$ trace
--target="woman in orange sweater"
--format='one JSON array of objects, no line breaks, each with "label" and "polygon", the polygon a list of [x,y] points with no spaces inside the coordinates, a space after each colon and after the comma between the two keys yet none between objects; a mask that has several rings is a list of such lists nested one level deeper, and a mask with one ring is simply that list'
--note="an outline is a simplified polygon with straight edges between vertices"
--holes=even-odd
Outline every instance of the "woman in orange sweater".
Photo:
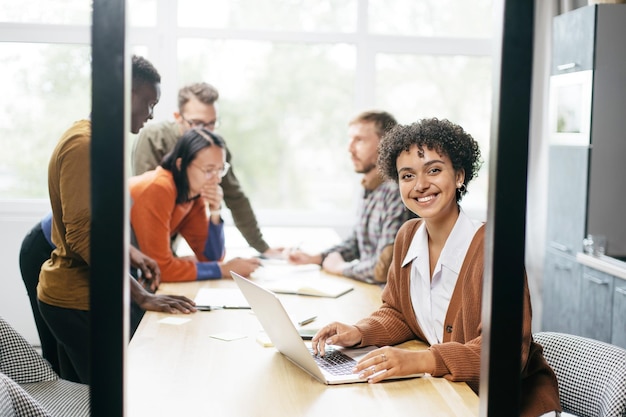
[{"label": "woman in orange sweater", "polygon": [[[480,222],[471,219],[458,204],[467,191],[467,186],[476,175],[481,164],[479,147],[476,141],[459,126],[445,120],[425,119],[407,126],[397,126],[386,135],[379,146],[379,167],[385,176],[398,182],[402,200],[406,207],[421,218],[405,222],[397,234],[386,286],[382,294],[382,306],[368,317],[352,325],[335,322],[323,327],[312,339],[314,351],[324,354],[326,344],[345,346],[384,346],[364,356],[353,371],[373,383],[387,378],[421,373],[467,383],[477,394],[479,386],[481,347],[481,312],[484,265],[485,226]],[[542,355],[542,347],[532,341],[530,295],[525,281],[521,368],[522,392],[520,417],[555,416],[560,410],[556,377]],[[412,339],[428,342],[429,350],[411,351],[390,346]]]},{"label": "woman in orange sweater", "polygon": [[[156,169],[130,179],[130,192],[133,203],[131,209],[131,225],[134,239],[141,251],[154,259],[159,265],[163,282],[190,281],[228,277],[231,270],[248,277],[260,264],[257,258],[246,259],[236,258],[224,263],[224,233],[220,210],[223,193],[219,185],[229,168],[226,158],[224,143],[219,137],[204,129],[191,129],[182,136],[173,149]],[[176,257],[171,248],[171,238],[178,234],[184,237],[196,256]]]}]

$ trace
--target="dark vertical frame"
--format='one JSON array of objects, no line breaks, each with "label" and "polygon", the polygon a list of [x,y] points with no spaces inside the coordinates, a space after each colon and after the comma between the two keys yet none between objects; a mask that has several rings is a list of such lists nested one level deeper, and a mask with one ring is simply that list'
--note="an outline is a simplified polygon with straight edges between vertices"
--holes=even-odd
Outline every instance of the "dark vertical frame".
[{"label": "dark vertical frame", "polygon": [[501,36],[494,35],[495,42],[501,42],[494,51],[494,91],[491,142],[490,174],[483,300],[483,320],[480,397],[480,416],[519,416],[521,384],[520,378],[522,327],[527,176],[534,20],[534,0],[504,0],[498,5],[502,14]]},{"label": "dark vertical frame", "polygon": [[92,50],[92,123],[91,162],[91,280],[90,284],[91,322],[91,416],[122,416],[124,412],[124,355],[128,339],[128,315],[129,295],[127,267],[128,249],[126,241],[127,229],[124,161],[125,157],[125,88],[125,20],[125,0],[93,0]]}]

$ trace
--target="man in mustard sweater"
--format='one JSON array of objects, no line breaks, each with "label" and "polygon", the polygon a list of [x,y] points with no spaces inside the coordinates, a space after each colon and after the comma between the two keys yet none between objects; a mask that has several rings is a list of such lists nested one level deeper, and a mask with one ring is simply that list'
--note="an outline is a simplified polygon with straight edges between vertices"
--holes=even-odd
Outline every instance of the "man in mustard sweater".
[{"label": "man in mustard sweater", "polygon": [[[75,381],[90,384],[89,359],[89,307],[91,194],[90,166],[91,120],[79,120],[63,134],[51,156],[48,172],[48,183],[52,214],[52,240],[56,247],[51,254],[51,258],[42,265],[37,292],[40,310],[45,321],[69,360],[68,366],[72,368],[65,371],[61,363],[61,376],[76,374]],[[148,119],[152,118],[153,109],[159,100],[160,90],[160,76],[151,63],[140,57],[132,56],[131,131],[136,134]],[[189,313],[195,311],[193,302],[185,297],[173,296],[156,296],[143,289],[137,281],[130,277],[132,299],[143,309],[160,311]],[[159,271],[153,267],[144,268],[154,262],[136,250],[131,250],[131,263],[148,271]]]}]

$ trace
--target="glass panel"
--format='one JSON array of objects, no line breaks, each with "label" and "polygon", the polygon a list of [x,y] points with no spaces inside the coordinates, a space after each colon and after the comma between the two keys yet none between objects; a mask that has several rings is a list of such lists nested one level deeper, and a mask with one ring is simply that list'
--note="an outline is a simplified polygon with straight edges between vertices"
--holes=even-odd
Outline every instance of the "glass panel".
[{"label": "glass panel", "polygon": [[353,115],[352,102],[354,93],[355,47],[341,44],[321,45],[311,44],[301,45],[247,41],[225,41],[181,40],[179,44],[179,73],[181,85],[204,80],[214,85],[220,91],[219,108],[221,124],[216,132],[224,136],[233,155],[234,167],[243,188],[253,201],[255,209],[300,209],[324,211],[352,207],[355,184],[359,180],[354,173],[347,150],[347,123]]},{"label": "glass panel", "polygon": [[426,117],[446,118],[460,125],[480,143],[482,156],[485,162],[479,175],[470,185],[468,193],[463,202],[467,204],[478,204],[482,207],[486,207],[487,197],[487,158],[489,153],[492,83],[492,59],[487,57],[452,56],[448,57],[383,54],[378,54],[376,61],[377,71],[376,92],[378,105],[394,114],[400,122],[407,124]]},{"label": "glass panel", "polygon": [[88,116],[91,108],[91,85],[90,46],[13,43],[0,43],[0,89],[3,93],[0,97],[0,151],[0,195],[4,198],[47,198],[47,169],[50,155],[60,136],[74,121]]},{"label": "glass panel", "polygon": [[92,13],[92,2],[83,0],[22,0],[18,1],[6,1],[0,2],[0,22],[27,23],[64,24],[91,25]]},{"label": "glass panel", "polygon": [[321,31],[352,32],[356,30],[357,0],[305,0],[295,1],[273,0],[243,0],[235,1],[213,0],[178,0],[178,24],[183,27],[198,27],[227,28],[255,30],[261,29],[277,31]]},{"label": "glass panel", "polygon": [[487,37],[491,36],[493,21],[492,0],[477,0],[473,1],[457,0],[369,0],[369,27],[371,32],[390,35],[453,37]]},{"label": "glass panel", "polygon": [[156,26],[157,22],[157,9],[156,0],[129,0],[126,2],[129,19],[128,19],[130,26],[139,27]]}]

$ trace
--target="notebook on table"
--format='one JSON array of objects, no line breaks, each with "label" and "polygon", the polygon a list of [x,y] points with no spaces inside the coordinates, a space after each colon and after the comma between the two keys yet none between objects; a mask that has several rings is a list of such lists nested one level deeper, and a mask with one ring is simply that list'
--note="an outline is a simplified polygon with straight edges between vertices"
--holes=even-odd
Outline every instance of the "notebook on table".
[{"label": "notebook on table", "polygon": [[274,293],[235,273],[231,272],[233,278],[248,301],[266,333],[278,351],[296,365],[320,381],[326,384],[342,384],[368,381],[351,372],[358,360],[370,351],[376,349],[375,346],[356,349],[330,348],[324,357],[315,356],[304,342],[282,304]]},{"label": "notebook on table", "polygon": [[282,265],[271,265],[263,266],[254,271],[250,277],[260,282],[262,286],[275,293],[314,296],[323,297],[336,298],[350,291],[354,288],[352,284],[333,277],[324,276],[321,272],[319,265],[293,265],[285,263]]},{"label": "notebook on table", "polygon": [[301,279],[294,277],[293,278],[281,279],[273,281],[264,282],[263,286],[273,292],[277,293],[302,295],[322,297],[336,298],[354,289],[352,285],[332,278],[323,278],[319,277],[307,279]]}]

